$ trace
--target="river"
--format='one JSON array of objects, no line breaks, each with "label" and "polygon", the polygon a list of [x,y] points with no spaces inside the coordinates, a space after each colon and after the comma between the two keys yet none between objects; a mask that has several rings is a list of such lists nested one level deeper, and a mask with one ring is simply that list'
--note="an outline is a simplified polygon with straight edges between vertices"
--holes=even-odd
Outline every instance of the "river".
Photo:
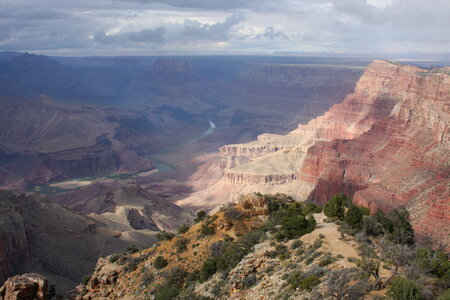
[{"label": "river", "polygon": [[[106,176],[102,176],[85,178],[80,178],[63,181],[48,183],[36,186],[33,189],[34,191],[46,194],[55,194],[60,193],[84,186],[84,185],[93,183],[99,180],[102,180],[110,178],[113,179],[126,179],[134,177],[147,172],[139,172],[137,173],[131,173],[111,174]],[[181,146],[179,145],[176,146],[168,147],[155,154],[151,155],[147,155],[146,157],[154,162],[155,168],[159,171],[156,173],[164,173],[174,171],[176,168],[164,161],[157,159],[154,155],[166,153],[170,151],[174,148]],[[210,135],[214,132],[217,127],[213,120],[209,120],[209,128],[203,132],[203,134],[193,139],[189,140],[184,143],[195,143],[200,140]],[[70,186],[70,188],[65,188],[65,186]]]},{"label": "river", "polygon": [[[146,157],[150,159],[154,162],[155,166],[159,171],[158,173],[163,173],[173,171],[176,169],[172,166],[163,161],[156,158],[155,155],[166,153],[181,145],[176,145],[178,146],[173,146],[166,148],[155,154]],[[217,126],[214,122],[213,120],[209,120],[209,128],[203,132],[203,134],[186,142],[184,142],[188,144],[195,143],[208,136],[212,134],[216,130]]]}]

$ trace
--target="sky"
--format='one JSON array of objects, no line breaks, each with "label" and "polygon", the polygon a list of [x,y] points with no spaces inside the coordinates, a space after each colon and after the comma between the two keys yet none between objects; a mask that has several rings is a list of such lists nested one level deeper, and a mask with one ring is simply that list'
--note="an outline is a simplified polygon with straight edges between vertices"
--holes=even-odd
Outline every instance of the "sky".
[{"label": "sky", "polygon": [[268,54],[282,52],[302,53],[306,52],[338,54],[353,53],[396,53],[415,52],[450,53],[450,0],[444,0],[248,0],[27,0],[0,0],[0,51],[24,51],[54,55],[139,55],[157,53],[177,53],[206,54],[211,53],[250,54],[255,53]]}]

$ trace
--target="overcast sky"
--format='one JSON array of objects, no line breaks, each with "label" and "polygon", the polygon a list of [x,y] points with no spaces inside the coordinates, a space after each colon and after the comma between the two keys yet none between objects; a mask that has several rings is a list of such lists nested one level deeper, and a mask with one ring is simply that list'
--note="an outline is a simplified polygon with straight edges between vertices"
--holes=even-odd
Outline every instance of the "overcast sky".
[{"label": "overcast sky", "polygon": [[16,50],[58,55],[129,54],[145,54],[184,51],[195,53],[219,52],[238,53],[308,52],[343,53],[397,53],[414,51],[421,52],[450,52],[450,0],[246,0],[33,0],[0,0],[0,50]]}]

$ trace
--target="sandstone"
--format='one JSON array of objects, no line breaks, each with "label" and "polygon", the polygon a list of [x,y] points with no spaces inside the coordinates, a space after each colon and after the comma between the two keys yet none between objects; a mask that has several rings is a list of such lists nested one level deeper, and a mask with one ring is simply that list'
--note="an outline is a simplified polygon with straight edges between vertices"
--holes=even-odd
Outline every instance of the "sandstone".
[{"label": "sandstone", "polygon": [[43,300],[48,300],[48,287],[47,280],[42,276],[38,274],[32,273],[26,273],[28,274],[19,275],[9,278],[0,289],[0,299],[5,300],[26,300],[30,299]]},{"label": "sandstone", "polygon": [[267,200],[266,200],[261,196],[254,194],[248,194],[240,199],[237,206],[239,208],[247,214],[251,216],[262,215],[268,215],[269,213],[269,204]]}]

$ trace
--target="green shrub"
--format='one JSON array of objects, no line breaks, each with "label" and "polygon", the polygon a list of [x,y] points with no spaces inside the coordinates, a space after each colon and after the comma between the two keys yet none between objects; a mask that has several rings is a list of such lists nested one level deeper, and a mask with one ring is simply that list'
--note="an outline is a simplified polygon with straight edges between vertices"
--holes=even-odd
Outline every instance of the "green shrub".
[{"label": "green shrub", "polygon": [[302,249],[298,249],[296,252],[296,255],[299,256],[303,255],[305,252],[305,250],[301,248]]},{"label": "green shrub", "polygon": [[179,266],[175,266],[167,271],[163,274],[167,281],[175,282],[180,284],[184,281],[188,274],[184,269]]},{"label": "green shrub", "polygon": [[133,245],[127,248],[125,252],[132,254],[133,254],[139,251],[139,250],[133,243]]},{"label": "green shrub", "polygon": [[300,240],[296,240],[294,241],[293,241],[291,245],[291,249],[294,250],[302,246],[303,244],[304,243]]},{"label": "green shrub", "polygon": [[88,283],[91,277],[92,276],[84,276],[82,279],[81,284],[82,282],[82,285],[86,286]]},{"label": "green shrub", "polygon": [[289,258],[290,254],[287,248],[287,247],[282,244],[277,244],[275,247],[275,249],[271,251],[267,251],[265,254],[267,257],[274,258],[278,257],[279,258],[282,260]]},{"label": "green shrub", "polygon": [[320,280],[316,275],[312,275],[306,276],[303,272],[299,271],[294,271],[289,275],[287,279],[287,283],[290,285],[291,289],[295,290],[299,287],[302,291],[303,290],[311,291],[313,287],[319,284]]},{"label": "green shrub", "polygon": [[438,300],[450,300],[450,289],[449,289],[445,292],[444,293],[444,294],[439,297]]},{"label": "green shrub", "polygon": [[378,236],[382,234],[386,235],[390,240],[398,244],[412,245],[415,243],[414,236],[414,231],[410,223],[409,218],[409,214],[407,210],[403,208],[399,208],[391,210],[386,216],[383,211],[379,210],[372,216],[366,216],[363,218],[364,222],[364,229],[365,233],[369,235]]},{"label": "green shrub", "polygon": [[203,220],[208,216],[207,213],[201,210],[196,213],[196,218],[194,220],[195,223],[197,223]]},{"label": "green shrub", "polygon": [[240,210],[233,206],[229,206],[225,208],[224,207],[223,212],[224,216],[226,221],[230,222],[237,221],[241,219],[243,215]]},{"label": "green shrub", "polygon": [[322,212],[322,208],[319,206],[311,202],[304,202],[302,206],[302,214],[305,215],[317,213],[321,213]]},{"label": "green shrub", "polygon": [[386,294],[389,299],[400,300],[419,300],[422,296],[421,292],[421,288],[415,281],[407,279],[400,276],[396,276],[392,281],[390,285]]},{"label": "green shrub", "polygon": [[161,256],[157,256],[153,264],[156,269],[161,269],[167,266],[168,264],[167,260],[163,259],[165,258]]},{"label": "green shrub", "polygon": [[181,253],[187,250],[188,239],[185,238],[181,236],[180,237],[179,236],[175,242],[175,246],[177,250],[178,253]]},{"label": "green shrub", "polygon": [[337,194],[332,197],[326,204],[323,211],[325,215],[329,218],[335,218],[341,220],[344,218],[344,211],[345,211],[344,207],[348,204],[349,200],[346,195],[342,194]]},{"label": "green shrub", "polygon": [[214,257],[220,256],[225,250],[228,244],[226,242],[222,241],[218,241],[211,244],[210,249],[210,255]]},{"label": "green shrub", "polygon": [[255,275],[254,274],[250,274],[246,276],[242,279],[242,287],[243,289],[247,289],[256,284],[257,283],[257,279]]},{"label": "green shrub", "polygon": [[252,251],[254,245],[258,244],[262,239],[265,235],[265,232],[261,230],[256,230],[258,231],[251,232],[244,235],[235,241],[229,242],[224,246],[224,250],[222,254],[216,257],[210,257],[206,260],[201,269],[199,275],[199,281],[206,281],[207,279],[218,271],[227,271],[232,269],[240,262],[243,257]]},{"label": "green shrub", "polygon": [[312,291],[312,287],[316,286],[320,283],[320,279],[315,275],[310,275],[303,279],[300,286],[302,290]]},{"label": "green shrub", "polygon": [[174,234],[164,231],[162,231],[158,233],[157,236],[156,235],[158,241],[166,241],[171,240],[174,236]]},{"label": "green shrub", "polygon": [[209,235],[213,235],[215,232],[215,230],[213,226],[213,222],[218,218],[217,215],[214,215],[214,216],[206,218],[202,224],[202,225],[199,232],[200,232],[200,237],[205,237]]},{"label": "green shrub", "polygon": [[323,240],[319,238],[317,239],[316,239],[310,247],[311,247],[316,250],[317,249],[318,249],[322,246],[323,242]]},{"label": "green shrub", "polygon": [[215,232],[215,231],[214,227],[210,224],[206,222],[204,222],[201,227],[200,230],[200,237],[205,237],[209,235],[213,235]]},{"label": "green shrub", "polygon": [[336,259],[329,255],[327,255],[325,256],[319,260],[318,266],[322,267],[326,266],[334,262],[335,260],[336,262]]},{"label": "green shrub", "polygon": [[159,285],[155,290],[154,299],[157,300],[169,300],[173,299],[179,295],[181,291],[180,287],[177,283],[168,281],[170,282],[168,282],[162,285]]},{"label": "green shrub", "polygon": [[197,270],[195,271],[194,271],[190,273],[189,272],[185,279],[185,283],[187,284],[195,282],[199,280],[200,273],[201,272]]},{"label": "green shrub", "polygon": [[214,258],[210,257],[205,261],[199,274],[199,280],[202,282],[206,281],[207,279],[217,272],[217,258]]},{"label": "green shrub", "polygon": [[414,231],[411,224],[409,220],[409,213],[406,209],[403,208],[399,209],[395,209],[389,212],[388,217],[395,226],[394,226],[390,236],[391,240],[397,243],[402,244],[413,245],[415,242],[414,235]]},{"label": "green shrub", "polygon": [[126,262],[126,264],[124,267],[124,271],[127,272],[133,272],[138,266],[142,261],[142,259],[138,257],[129,257]]},{"label": "green shrub", "polygon": [[416,260],[420,266],[430,272],[434,275],[438,277],[439,281],[445,286],[450,286],[450,262],[449,257],[446,253],[441,250],[434,250],[426,248],[419,248],[416,252]]},{"label": "green shrub", "polygon": [[116,254],[112,254],[109,259],[110,264],[111,263],[115,263],[122,255],[118,253],[114,253]]},{"label": "green shrub", "polygon": [[178,234],[182,234],[188,231],[190,227],[190,225],[186,224],[181,225],[178,229]]},{"label": "green shrub", "polygon": [[351,205],[345,215],[344,220],[348,225],[355,229],[360,230],[362,229],[363,225],[363,218],[364,214],[363,210],[359,207],[354,205]]},{"label": "green shrub", "polygon": [[312,253],[312,254],[305,257],[305,265],[309,265],[318,257],[323,253],[319,252],[314,252],[316,253]]},{"label": "green shrub", "polygon": [[374,236],[376,237],[385,233],[385,230],[381,223],[380,223],[376,220],[375,215],[373,216],[364,216],[363,219],[363,224],[365,234],[368,235]]},{"label": "green shrub", "polygon": [[311,232],[315,229],[316,221],[312,215],[305,217],[302,213],[302,207],[301,203],[295,202],[289,205],[286,209],[280,209],[274,213],[271,221],[275,225],[281,225],[281,230],[275,235],[276,239],[281,240],[285,239],[286,240],[298,238],[306,234]]},{"label": "green shrub", "polygon": [[143,286],[146,287],[150,285],[153,282],[154,278],[153,274],[149,270],[145,270],[142,275],[141,280]]}]

